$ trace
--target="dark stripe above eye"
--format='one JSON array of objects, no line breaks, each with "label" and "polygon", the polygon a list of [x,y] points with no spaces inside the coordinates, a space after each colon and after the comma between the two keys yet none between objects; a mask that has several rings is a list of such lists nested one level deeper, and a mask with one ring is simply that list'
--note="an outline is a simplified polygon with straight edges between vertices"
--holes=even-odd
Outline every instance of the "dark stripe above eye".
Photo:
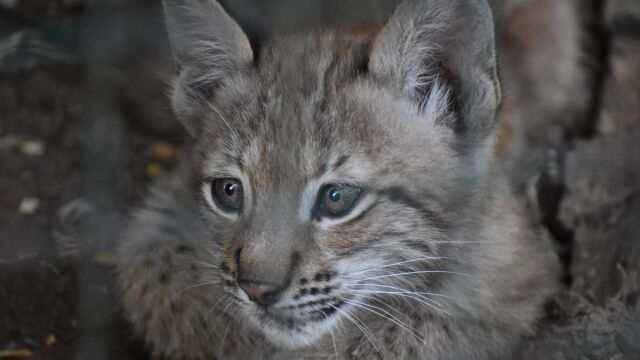
[{"label": "dark stripe above eye", "polygon": [[333,168],[334,170],[342,166],[349,159],[349,155],[341,155],[333,166]]},{"label": "dark stripe above eye", "polygon": [[[332,169],[335,170],[345,164],[348,159],[349,159],[349,155],[343,155],[338,158],[338,160],[332,165]],[[321,164],[316,172],[316,177],[319,177],[323,175],[327,170],[329,166],[328,162],[325,162]]]},{"label": "dark stripe above eye", "polygon": [[394,202],[398,202],[413,208],[416,209],[421,210],[423,206],[417,201],[409,194],[403,189],[399,187],[390,187],[385,189],[379,190],[378,193],[382,196],[386,197],[390,200]]},{"label": "dark stripe above eye", "polygon": [[399,187],[390,187],[378,191],[378,194],[385,197],[393,202],[400,203],[416,210],[420,212],[426,220],[436,227],[443,230],[447,229],[449,226],[448,222],[439,214],[423,205],[404,189]]}]

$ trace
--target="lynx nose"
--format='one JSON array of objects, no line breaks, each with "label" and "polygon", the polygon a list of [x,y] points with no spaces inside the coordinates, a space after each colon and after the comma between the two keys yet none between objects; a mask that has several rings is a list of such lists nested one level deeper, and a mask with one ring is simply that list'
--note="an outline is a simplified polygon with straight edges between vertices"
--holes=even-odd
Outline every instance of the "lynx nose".
[{"label": "lynx nose", "polygon": [[240,288],[247,294],[250,300],[260,305],[266,306],[274,304],[278,300],[278,296],[281,290],[279,286],[272,284],[238,280],[237,283]]}]

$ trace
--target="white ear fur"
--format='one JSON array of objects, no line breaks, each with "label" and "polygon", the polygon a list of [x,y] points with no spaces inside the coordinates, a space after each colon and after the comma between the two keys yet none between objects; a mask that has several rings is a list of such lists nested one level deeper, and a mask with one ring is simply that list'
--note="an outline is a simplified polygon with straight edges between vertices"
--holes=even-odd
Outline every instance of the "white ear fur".
[{"label": "white ear fur", "polygon": [[369,69],[376,76],[392,83],[401,94],[414,102],[418,112],[443,114],[455,110],[455,124],[448,124],[473,138],[482,139],[494,131],[496,110],[500,100],[500,90],[497,78],[492,15],[486,0],[405,0],[397,9],[375,41],[369,63]]}]

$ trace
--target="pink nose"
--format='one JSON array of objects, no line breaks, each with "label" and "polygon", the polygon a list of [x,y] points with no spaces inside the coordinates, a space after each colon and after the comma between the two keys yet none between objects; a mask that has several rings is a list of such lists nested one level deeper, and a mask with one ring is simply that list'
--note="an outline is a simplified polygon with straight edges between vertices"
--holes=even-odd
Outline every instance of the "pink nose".
[{"label": "pink nose", "polygon": [[254,282],[250,281],[246,281],[238,280],[237,283],[240,288],[247,294],[250,300],[264,306],[271,305],[277,302],[277,297],[280,291],[280,289],[277,285],[271,284]]}]

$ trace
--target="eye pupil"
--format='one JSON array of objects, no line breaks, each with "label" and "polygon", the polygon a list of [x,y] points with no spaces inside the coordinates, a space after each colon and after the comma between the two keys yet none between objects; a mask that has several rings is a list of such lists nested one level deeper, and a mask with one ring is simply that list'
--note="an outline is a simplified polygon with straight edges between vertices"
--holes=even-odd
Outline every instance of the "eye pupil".
[{"label": "eye pupil", "polygon": [[237,189],[238,185],[234,183],[226,183],[224,189],[226,194],[230,197],[234,195]]},{"label": "eye pupil", "polygon": [[332,202],[336,202],[340,201],[341,197],[340,191],[337,189],[332,189],[329,193],[329,198]]},{"label": "eye pupil", "polygon": [[321,188],[319,193],[316,208],[318,218],[319,217],[332,217],[334,218],[343,216],[350,212],[357,202],[362,191],[359,187],[346,184],[330,184]]},{"label": "eye pupil", "polygon": [[227,212],[238,212],[241,210],[243,202],[243,190],[241,182],[239,180],[230,178],[222,178],[218,179],[214,179],[211,185],[211,194],[214,201],[221,209]]}]

